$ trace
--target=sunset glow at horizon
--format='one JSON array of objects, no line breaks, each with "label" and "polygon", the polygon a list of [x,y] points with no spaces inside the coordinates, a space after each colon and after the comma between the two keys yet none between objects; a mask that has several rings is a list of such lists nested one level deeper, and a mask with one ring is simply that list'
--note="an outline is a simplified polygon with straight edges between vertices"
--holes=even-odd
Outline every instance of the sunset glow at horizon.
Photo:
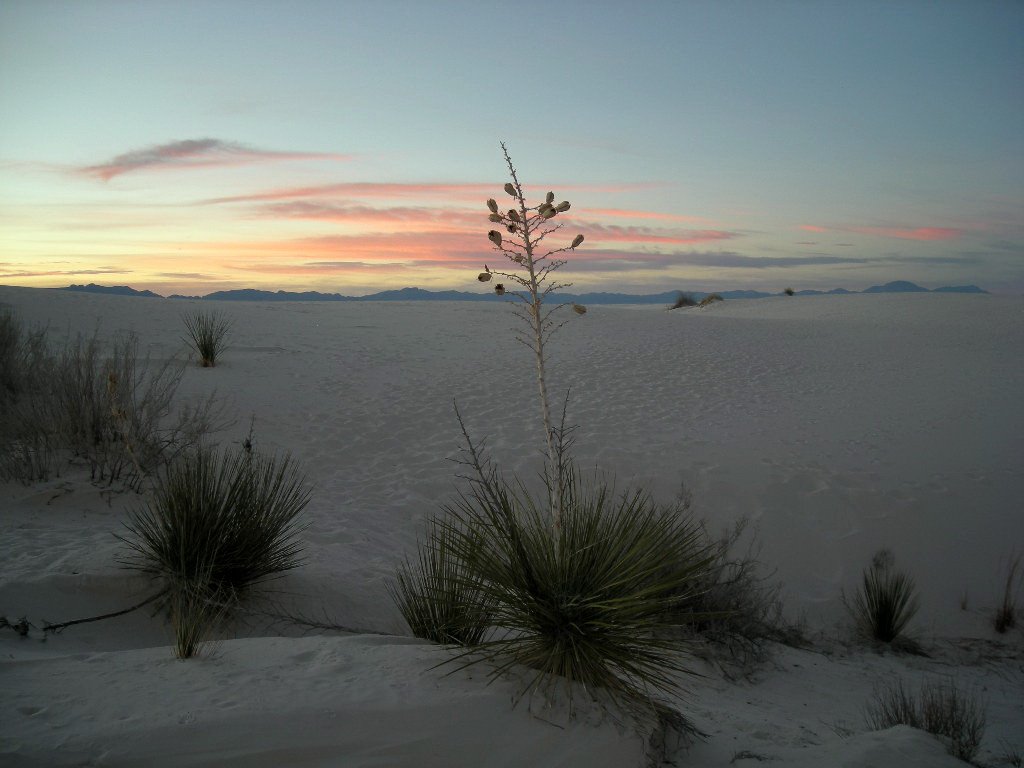
[{"label": "sunset glow at horizon", "polygon": [[996,293],[1024,293],[1024,45],[1024,5],[1006,2],[866,3],[653,2],[630,8],[604,2],[516,3],[535,23],[528,38],[513,32],[503,8],[464,3],[220,2],[59,3],[42,0],[0,6],[0,284],[45,287],[91,282],[190,295],[237,288],[312,290],[358,295],[394,288],[481,290],[474,278],[483,264],[501,259],[488,242],[487,197],[511,205],[499,141],[506,141],[529,199],[539,203],[548,190],[573,203],[552,243],[560,246],[581,232],[586,240],[560,274],[578,289],[650,294],[670,290],[852,288],[907,278],[928,287],[973,283]]}]

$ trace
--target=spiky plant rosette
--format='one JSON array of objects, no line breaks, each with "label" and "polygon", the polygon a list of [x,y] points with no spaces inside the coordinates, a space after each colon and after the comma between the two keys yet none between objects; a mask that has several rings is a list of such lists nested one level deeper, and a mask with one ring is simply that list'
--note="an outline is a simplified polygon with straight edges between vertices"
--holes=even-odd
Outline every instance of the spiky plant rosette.
[{"label": "spiky plant rosette", "polygon": [[195,350],[200,358],[201,367],[215,367],[218,356],[227,348],[227,339],[233,323],[220,311],[204,312],[200,311],[190,315],[183,316],[183,320],[189,337],[184,341]]},{"label": "spiky plant rosette", "polygon": [[523,690],[549,692],[555,685],[564,684],[571,702],[573,684],[580,684],[593,695],[605,694],[625,711],[656,707],[656,695],[679,693],[688,647],[684,634],[668,631],[679,623],[679,613],[671,610],[680,598],[680,585],[696,583],[711,559],[697,525],[673,508],[658,506],[642,491],[618,495],[599,479],[585,481],[571,468],[563,487],[561,537],[551,536],[551,512],[522,485],[507,485],[494,473],[472,483],[470,492],[448,507],[445,521],[453,550],[491,605],[494,636],[457,657],[462,666],[488,661],[492,679],[519,664],[536,671]]},{"label": "spiky plant rosette", "polygon": [[311,493],[303,476],[288,457],[282,459],[244,450],[230,454],[202,448],[173,462],[160,479],[151,501],[130,514],[123,539],[130,551],[123,561],[127,566],[162,580],[170,587],[177,584],[202,585],[212,594],[241,596],[254,585],[298,566],[301,552],[299,514],[307,504]]},{"label": "spiky plant rosette", "polygon": [[473,646],[482,642],[492,622],[492,604],[483,590],[480,577],[467,571],[465,562],[454,553],[454,540],[472,538],[472,531],[456,530],[458,523],[441,524],[436,517],[429,522],[425,539],[420,543],[416,560],[407,559],[397,567],[394,579],[386,584],[389,593],[415,636],[445,645]]},{"label": "spiky plant rosette", "polygon": [[889,644],[903,635],[909,623],[918,610],[919,602],[915,592],[915,583],[910,575],[894,568],[890,552],[883,552],[877,555],[872,566],[864,571],[861,586],[854,598],[851,608],[859,630],[867,637]]}]

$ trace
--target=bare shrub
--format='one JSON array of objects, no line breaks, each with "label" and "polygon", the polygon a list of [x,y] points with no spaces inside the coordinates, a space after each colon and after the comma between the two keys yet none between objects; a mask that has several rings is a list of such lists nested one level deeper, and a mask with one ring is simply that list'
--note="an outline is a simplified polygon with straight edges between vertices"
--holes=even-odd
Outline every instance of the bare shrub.
[{"label": "bare shrub", "polygon": [[[772,579],[772,573],[765,573],[759,558],[759,548],[756,536],[751,536],[744,550],[738,547],[746,534],[749,521],[742,517],[715,542],[704,532],[712,557],[699,579],[686,585],[680,592],[679,600],[673,610],[686,618],[686,626],[715,648],[724,651],[724,657],[716,653],[716,658],[736,664],[744,671],[768,656],[768,642],[773,641],[797,645],[801,643],[801,631],[785,620],[779,593],[782,585]],[[685,508],[689,509],[689,494],[683,494],[680,499]]]},{"label": "bare shrub", "polygon": [[62,441],[75,455],[88,461],[93,480],[110,483],[121,480],[135,488],[160,465],[198,443],[203,435],[225,425],[214,395],[192,406],[180,407],[175,414],[172,404],[184,370],[184,363],[175,357],[160,363],[138,358],[138,338],[133,334],[127,334],[114,339],[109,355],[104,355],[97,335],[87,338],[80,336],[66,345],[55,368],[54,395]]},{"label": "bare shrub", "polygon": [[866,707],[865,714],[868,726],[875,730],[884,730],[901,724],[927,731],[940,737],[946,744],[948,753],[966,761],[972,760],[979,747],[986,728],[986,707],[976,696],[965,694],[953,682],[925,681],[915,696],[901,678],[875,691],[872,701]]},{"label": "bare shrub", "polygon": [[795,293],[794,289],[790,287],[788,287],[784,289],[784,294],[787,296],[793,296]]}]

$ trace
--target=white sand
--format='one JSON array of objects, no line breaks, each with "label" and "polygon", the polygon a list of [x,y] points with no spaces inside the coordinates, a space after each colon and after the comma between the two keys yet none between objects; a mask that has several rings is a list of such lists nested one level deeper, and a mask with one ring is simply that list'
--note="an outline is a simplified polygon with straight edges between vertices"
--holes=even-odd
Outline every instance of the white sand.
[{"label": "white sand", "polygon": [[[726,302],[701,311],[597,306],[562,330],[552,350],[553,391],[572,385],[571,420],[580,424],[576,454],[582,464],[613,472],[620,484],[641,483],[666,500],[685,482],[693,493],[695,511],[716,530],[745,515],[757,525],[764,561],[777,571],[790,617],[805,617],[818,645],[811,652],[779,648],[775,660],[743,682],[730,682],[708,666],[682,707],[710,737],[673,757],[679,766],[760,765],[754,754],[796,766],[954,766],[934,737],[907,729],[867,734],[861,712],[875,684],[894,677],[950,676],[988,701],[990,722],[980,758],[993,765],[1013,749],[1024,754],[1024,634],[995,635],[988,622],[1010,554],[1024,552],[1024,301],[1017,297],[906,294],[781,298]],[[175,661],[161,619],[143,612],[73,628],[44,642],[0,632],[0,765],[619,766],[643,762],[639,738],[586,710],[574,721],[536,701],[511,707],[518,682],[432,669],[446,653],[420,641],[379,635],[280,637],[296,630],[256,621],[197,661]],[[257,441],[265,449],[291,451],[317,486],[307,513],[306,565],[273,584],[275,601],[289,609],[384,633],[405,631],[383,588],[398,557],[413,548],[421,520],[454,494],[459,439],[452,398],[504,468],[530,476],[538,470],[540,438],[530,357],[509,333],[509,307],[464,303],[201,303],[223,309],[236,320],[233,344],[215,370],[189,367],[179,393],[183,399],[218,390],[239,420],[221,439],[238,442],[255,414]],[[139,497],[96,489],[77,468],[44,485],[0,485],[0,616],[58,621],[125,607],[146,594],[147,585],[117,567],[121,521]],[[0,287],[0,299],[30,323],[48,323],[53,333],[135,330],[156,359],[182,350],[180,314],[200,304]],[[840,598],[881,546],[917,578],[923,607],[913,627],[932,659],[884,656],[847,644]]]}]

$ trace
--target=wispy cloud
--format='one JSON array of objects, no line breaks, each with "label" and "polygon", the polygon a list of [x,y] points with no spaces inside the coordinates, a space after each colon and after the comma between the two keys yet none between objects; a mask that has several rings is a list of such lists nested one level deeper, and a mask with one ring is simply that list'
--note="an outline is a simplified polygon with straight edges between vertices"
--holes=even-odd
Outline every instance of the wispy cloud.
[{"label": "wispy cloud", "polygon": [[[404,183],[394,182],[345,182],[331,184],[300,187],[288,187],[242,195],[212,198],[197,201],[198,205],[212,205],[243,202],[263,202],[310,198],[341,198],[349,200],[384,199],[413,197],[440,198],[462,201],[477,201],[483,210],[485,200],[492,197],[498,199],[502,184],[489,183],[459,183],[437,182]],[[582,191],[609,193],[640,191],[663,186],[655,183],[617,184],[561,184],[551,186],[563,193]],[[498,203],[504,205],[506,198]]]},{"label": "wispy cloud", "polygon": [[66,276],[71,277],[85,275],[122,274],[127,274],[132,272],[132,270],[121,269],[117,268],[96,268],[94,269],[60,270],[29,270],[25,269],[0,272],[0,278],[24,278],[39,277]]},{"label": "wispy cloud", "polygon": [[126,152],[102,164],[77,168],[79,173],[106,181],[125,174],[145,170],[161,170],[240,165],[264,161],[320,159],[345,160],[348,156],[336,154],[265,150],[251,147],[239,143],[210,138],[177,141]]},{"label": "wispy cloud", "polygon": [[934,241],[945,241],[959,239],[964,233],[965,229],[950,227],[916,226],[872,226],[850,225],[825,226],[815,225],[800,225],[799,229],[810,232],[823,233],[831,231],[863,234],[888,238],[929,242]]},{"label": "wispy cloud", "polygon": [[737,237],[736,233],[723,230],[684,230],[654,229],[646,227],[629,227],[582,222],[572,227],[581,231],[591,240],[598,242],[606,241],[615,242],[675,244],[690,244],[731,239]]},{"label": "wispy cloud", "polygon": [[643,220],[652,220],[706,224],[713,224],[712,220],[703,217],[637,210],[610,208],[586,208],[578,210],[581,216],[599,216],[609,218],[621,218]]}]

